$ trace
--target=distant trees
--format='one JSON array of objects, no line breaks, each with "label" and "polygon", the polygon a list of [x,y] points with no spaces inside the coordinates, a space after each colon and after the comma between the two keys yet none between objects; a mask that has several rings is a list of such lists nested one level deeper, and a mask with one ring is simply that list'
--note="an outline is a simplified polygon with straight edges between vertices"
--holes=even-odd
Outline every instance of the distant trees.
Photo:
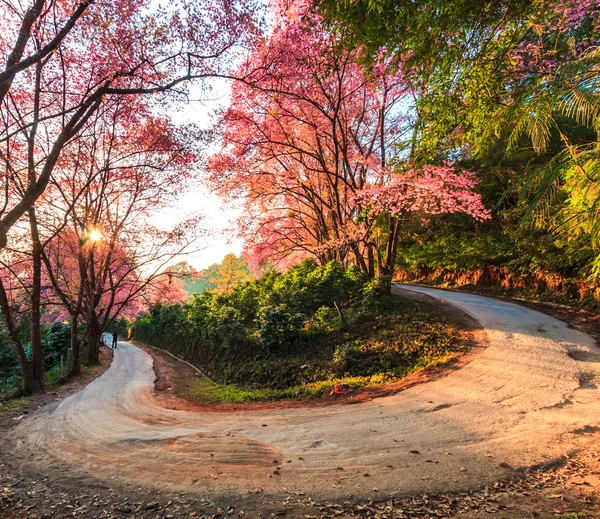
[{"label": "distant trees", "polygon": [[254,279],[244,259],[233,254],[227,254],[220,263],[215,263],[199,272],[186,261],[182,261],[176,264],[168,266],[165,272],[169,279],[176,279],[182,281],[182,287],[190,294],[200,294],[207,290],[225,293],[229,293],[234,287]]},{"label": "distant trees", "polygon": [[234,254],[227,254],[222,261],[217,267],[215,272],[209,276],[209,280],[216,286],[216,290],[225,294],[229,294],[233,288],[245,282],[254,279],[249,271],[246,262],[243,258],[238,257]]}]

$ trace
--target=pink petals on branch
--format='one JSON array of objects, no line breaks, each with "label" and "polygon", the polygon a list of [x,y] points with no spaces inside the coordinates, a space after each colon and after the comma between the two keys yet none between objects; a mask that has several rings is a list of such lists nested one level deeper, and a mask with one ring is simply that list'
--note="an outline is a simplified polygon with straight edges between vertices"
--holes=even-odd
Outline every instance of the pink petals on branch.
[{"label": "pink petals on branch", "polygon": [[459,171],[449,164],[441,166],[427,165],[420,169],[411,169],[404,173],[392,174],[390,180],[377,186],[371,186],[362,190],[358,197],[360,201],[370,205],[377,214],[388,212],[398,215],[419,211],[429,214],[441,214],[461,212],[469,215],[478,220],[484,220],[490,218],[491,214],[489,210],[484,207],[480,195],[472,190],[478,182],[475,172],[467,171]]}]

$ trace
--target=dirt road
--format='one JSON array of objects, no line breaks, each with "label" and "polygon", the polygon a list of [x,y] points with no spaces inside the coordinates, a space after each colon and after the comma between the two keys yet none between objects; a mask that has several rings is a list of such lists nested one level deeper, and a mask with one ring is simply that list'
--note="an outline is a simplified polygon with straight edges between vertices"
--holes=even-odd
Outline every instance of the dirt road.
[{"label": "dirt road", "polygon": [[592,338],[550,317],[527,308],[480,296],[412,287],[405,287],[452,303],[480,321],[489,337],[489,346],[464,368],[434,382],[416,386],[396,395],[354,405],[231,413],[194,413],[162,409],[153,400],[154,375],[151,356],[130,344],[120,342],[110,369],[82,391],[34,415],[12,431],[10,447],[26,466],[107,480],[125,481],[165,489],[193,491],[212,496],[254,493],[310,495],[320,499],[353,496],[381,498],[385,495],[467,489],[503,477],[514,468],[544,463],[586,445],[600,429],[600,352]]}]

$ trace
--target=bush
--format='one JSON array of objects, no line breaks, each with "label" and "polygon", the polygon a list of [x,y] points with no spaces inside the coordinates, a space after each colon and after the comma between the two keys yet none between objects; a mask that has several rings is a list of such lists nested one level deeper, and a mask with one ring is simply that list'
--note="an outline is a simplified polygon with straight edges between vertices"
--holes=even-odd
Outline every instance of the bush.
[{"label": "bush", "polygon": [[362,307],[365,312],[370,313],[376,313],[381,309],[384,299],[389,293],[388,288],[391,282],[391,277],[387,276],[383,276],[381,277],[375,278],[365,283],[362,289]]},{"label": "bush", "polygon": [[341,329],[342,325],[341,319],[337,310],[327,306],[321,306],[314,314],[310,322],[310,330],[320,333],[326,333]]},{"label": "bush", "polygon": [[353,341],[349,342],[346,342],[336,347],[333,357],[333,363],[338,377],[343,377],[348,370],[355,359],[360,349],[361,344],[357,341]]},{"label": "bush", "polygon": [[[247,282],[224,294],[208,290],[192,297],[183,304],[165,306],[157,305],[137,319],[130,329],[133,338],[168,350],[191,362],[197,363],[214,378],[220,381],[243,380],[241,372],[250,364],[261,371],[263,364],[251,364],[254,360],[296,350],[301,343],[309,347],[303,339],[311,335],[333,333],[341,329],[341,320],[334,305],[360,308],[366,293],[365,286],[369,283],[366,275],[356,267],[345,268],[341,262],[335,260],[321,267],[313,261],[305,261],[283,274],[273,271],[256,280]],[[307,375],[307,370],[288,374],[292,378],[301,378]],[[239,366],[245,361],[244,369]]]},{"label": "bush", "polygon": [[285,347],[289,346],[299,337],[299,333],[303,326],[305,321],[305,316],[301,314],[293,314],[287,305],[280,305],[278,306],[268,306],[261,309],[259,315],[259,322],[260,324],[258,333],[259,339],[259,344],[271,352],[276,352]]},{"label": "bush", "polygon": [[59,322],[55,322],[46,329],[44,336],[44,342],[43,346],[44,352],[44,361],[45,369],[49,369],[60,364],[62,356],[64,362],[66,362],[70,348],[71,336],[71,325]]}]

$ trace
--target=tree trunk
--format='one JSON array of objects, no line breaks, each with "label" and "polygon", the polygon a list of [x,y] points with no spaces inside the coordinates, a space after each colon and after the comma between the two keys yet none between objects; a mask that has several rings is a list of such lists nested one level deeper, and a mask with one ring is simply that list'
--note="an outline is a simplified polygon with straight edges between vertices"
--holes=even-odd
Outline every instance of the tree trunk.
[{"label": "tree trunk", "polygon": [[87,355],[88,365],[97,365],[100,363],[99,358],[99,347],[101,331],[99,330],[97,317],[93,311],[89,313],[86,325],[87,347],[88,348]]},{"label": "tree trunk", "polygon": [[78,315],[75,314],[71,316],[71,349],[72,361],[70,373],[71,377],[79,376],[81,372],[80,345],[78,329]]},{"label": "tree trunk", "polygon": [[374,278],[375,274],[375,262],[373,248],[371,245],[367,245],[367,254],[368,274],[369,278]]},{"label": "tree trunk", "polygon": [[31,361],[34,379],[43,392],[44,390],[44,373],[41,328],[41,271],[42,259],[41,254],[42,248],[39,235],[36,216],[34,208],[29,208],[28,213],[30,224],[32,244],[32,266],[31,311],[30,315],[31,323]]},{"label": "tree trunk", "polygon": [[358,245],[355,243],[352,247],[352,251],[354,254],[358,267],[364,272],[368,274],[369,270],[364,258],[359,249]]},{"label": "tree trunk", "polygon": [[389,218],[389,234],[386,246],[385,258],[383,260],[380,265],[379,275],[383,282],[384,289],[387,293],[391,293],[391,283],[395,268],[400,225],[400,221],[397,217],[390,215]]}]

